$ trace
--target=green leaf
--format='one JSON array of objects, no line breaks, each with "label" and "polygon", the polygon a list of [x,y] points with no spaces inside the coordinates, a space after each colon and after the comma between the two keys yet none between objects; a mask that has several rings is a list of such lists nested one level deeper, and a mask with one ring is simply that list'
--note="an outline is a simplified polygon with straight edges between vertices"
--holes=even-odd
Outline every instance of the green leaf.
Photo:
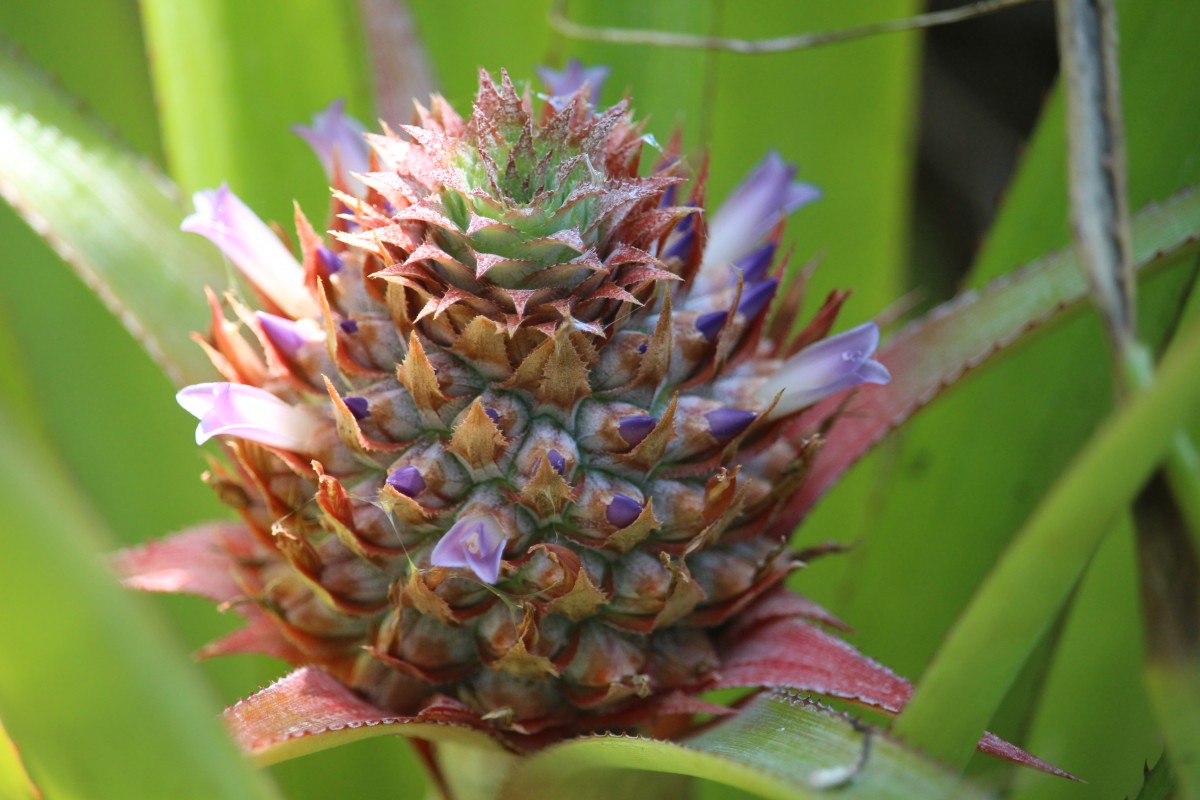
[{"label": "green leaf", "polygon": [[188,191],[214,187],[227,180],[236,193],[265,219],[290,220],[293,196],[318,219],[328,206],[327,183],[308,147],[288,130],[342,96],[350,112],[367,122],[373,121],[368,72],[356,5],[338,0],[265,0],[249,3],[238,0],[181,3],[170,0],[146,0],[141,6],[171,176]]},{"label": "green leaf", "polygon": [[1200,327],[1193,327],[1166,354],[1155,385],[1139,393],[1101,429],[1045,498],[960,618],[895,726],[895,732],[933,755],[959,767],[966,763],[975,743],[1027,656],[1080,577],[1114,518],[1132,500],[1167,448],[1176,430],[1195,408],[1200,392]]},{"label": "green leaf", "polygon": [[[912,421],[878,456],[888,467],[869,494],[845,493],[860,481],[853,472],[815,511],[798,534],[804,543],[833,536],[859,545],[845,558],[823,560],[796,578],[796,587],[832,608],[858,630],[857,646],[903,673],[918,676],[973,591],[1040,496],[1087,437],[1111,401],[1111,385],[1103,337],[1094,317],[1089,315],[1070,322],[970,379]],[[1038,714],[1026,747],[1091,781],[1091,789],[1061,789],[1039,776],[1020,776],[1021,800],[1056,798],[1068,791],[1107,798],[1134,793],[1141,761],[1156,754],[1158,745],[1139,673],[1141,637],[1130,548],[1113,539],[1104,545],[1105,584],[1085,582],[1086,600],[1067,623],[1067,646],[1052,668],[1044,712]],[[1122,88],[1127,120],[1131,203],[1138,208],[1200,181],[1196,142],[1200,136],[1200,105],[1178,103],[1177,87],[1200,81],[1200,65],[1187,49],[1200,30],[1200,6],[1188,0],[1120,4]],[[1024,152],[1020,177],[1005,194],[995,229],[985,238],[970,286],[979,287],[1042,254],[1067,246],[1065,141],[1059,97],[1052,94],[1037,133]],[[1139,313],[1146,339],[1158,342],[1187,281],[1182,271],[1144,290]],[[964,129],[952,141],[969,153],[976,133]],[[842,516],[845,502],[861,506],[860,518]],[[1111,702],[1115,690],[1126,702]]]},{"label": "green leaf", "polygon": [[1164,468],[1156,474],[1138,496],[1134,508],[1142,613],[1146,644],[1146,685],[1160,724],[1182,793],[1186,797],[1200,797],[1200,628],[1200,562],[1194,538],[1180,506],[1174,503],[1174,492]]},{"label": "green leaf", "polygon": [[0,601],[7,610],[0,618],[0,713],[15,741],[19,741],[35,781],[54,797],[105,798],[162,797],[193,798],[262,798],[275,796],[266,782],[242,759],[211,713],[216,704],[194,668],[139,599],[121,590],[96,553],[110,543],[92,511],[83,504],[60,466],[5,419],[0,419],[0,449],[11,455],[0,469],[0,506],[5,509],[6,554],[0,569]]},{"label": "green leaf", "polygon": [[1164,754],[1158,760],[1152,769],[1147,769],[1144,782],[1141,790],[1138,794],[1136,800],[1171,800],[1174,789],[1174,782],[1170,767],[1170,763]]},{"label": "green leaf", "polygon": [[0,795],[11,800],[41,800],[41,792],[30,778],[21,758],[17,744],[11,740],[0,721]]},{"label": "green leaf", "polygon": [[[1017,344],[1031,332],[1049,324],[1063,322],[1071,312],[1078,312],[1089,291],[1074,250],[1069,249],[1047,255],[975,292],[966,293],[935,308],[887,340],[876,355],[894,375],[890,383],[852,400],[843,418],[835,423],[804,484],[783,512],[785,520],[808,510],[867,450],[971,371]],[[1133,239],[1134,267],[1144,281],[1159,275],[1169,266],[1179,266],[1200,251],[1200,192],[1194,189],[1143,210],[1136,217]],[[834,396],[815,407],[811,415],[815,420],[836,414],[846,400]],[[795,426],[802,432],[810,423],[802,418]]]},{"label": "green leaf", "polygon": [[633,737],[609,736],[586,737],[551,746],[516,767],[500,796],[504,800],[537,796],[548,797],[569,796],[578,800],[601,800],[612,797],[609,781],[613,771],[630,770],[686,775],[722,783],[765,798],[801,800],[826,796],[826,792],[847,798],[875,798],[970,799],[985,795],[889,737],[801,696],[775,691],[754,698],[734,717],[687,741],[676,743]]},{"label": "green leaf", "polygon": [[221,286],[228,282],[216,252],[200,238],[177,230],[184,213],[167,184],[150,164],[115,145],[61,93],[10,51],[0,51],[0,190],[23,218],[77,271],[156,361],[179,383],[195,382],[213,374],[203,353],[191,339],[191,331],[204,327],[208,316],[202,300],[204,285]]}]

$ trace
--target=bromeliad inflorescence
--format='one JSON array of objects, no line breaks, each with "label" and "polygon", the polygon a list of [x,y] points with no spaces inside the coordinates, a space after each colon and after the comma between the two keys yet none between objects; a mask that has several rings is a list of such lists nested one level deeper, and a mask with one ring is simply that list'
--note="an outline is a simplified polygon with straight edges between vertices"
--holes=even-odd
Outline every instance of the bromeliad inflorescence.
[{"label": "bromeliad inflorescence", "polygon": [[597,72],[548,73],[549,95],[542,103],[484,72],[471,116],[464,120],[438,96],[398,133],[367,135],[335,106],[302,131],[330,173],[337,211],[324,238],[296,211],[300,260],[226,187],[200,194],[184,228],[211,238],[258,292],[262,310],[210,296],[214,327],[203,344],[225,381],[187,387],[178,401],[199,419],[197,441],[219,436],[229,461],[215,464],[205,478],[242,521],[208,526],[121,556],[130,586],[200,593],[237,609],[248,625],[206,652],[264,651],[301,667],[317,667],[381,710],[418,717],[434,702],[522,750],[581,732],[611,729],[677,734],[699,713],[730,713],[698,697],[714,687],[781,685],[819,691],[897,712],[909,685],[825,631],[837,619],[782,585],[801,562],[776,514],[801,484],[828,420],[802,417],[813,404],[837,393],[890,380],[886,367],[872,358],[880,333],[872,322],[829,336],[842,296],[833,295],[807,326],[792,334],[802,284],[783,292],[779,243],[784,216],[818,196],[776,155],[768,156],[713,216],[705,215],[703,179],[690,185],[675,143],[642,175],[646,139],[624,103],[596,110]]}]

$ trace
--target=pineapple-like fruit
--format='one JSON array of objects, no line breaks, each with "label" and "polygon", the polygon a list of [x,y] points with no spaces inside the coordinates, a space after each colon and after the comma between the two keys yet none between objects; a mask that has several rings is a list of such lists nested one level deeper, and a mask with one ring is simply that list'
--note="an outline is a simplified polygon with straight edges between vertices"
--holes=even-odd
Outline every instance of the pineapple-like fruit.
[{"label": "pineapple-like fruit", "polygon": [[235,261],[262,298],[262,312],[211,296],[215,326],[204,344],[226,382],[188,387],[179,401],[201,419],[198,440],[219,434],[230,460],[213,464],[206,480],[244,519],[203,533],[223,547],[220,564],[234,564],[234,588],[214,593],[248,617],[248,627],[207,651],[264,650],[297,665],[316,665],[378,707],[411,714],[435,697],[449,696],[501,732],[555,736],[614,726],[641,726],[709,686],[721,663],[716,638],[733,617],[753,607],[800,564],[772,517],[801,481],[820,436],[781,436],[797,414],[819,399],[863,383],[886,383],[887,371],[870,357],[879,334],[871,324],[828,338],[841,296],[834,297],[799,335],[791,336],[798,294],[775,297],[784,266],[775,259],[783,214],[814,196],[777,157],[769,158],[714,219],[703,213],[703,181],[685,198],[682,161],[670,146],[642,176],[639,162],[648,142],[623,102],[603,112],[593,110],[586,86],[539,101],[484,73],[472,113],[466,121],[436,96],[411,127],[369,136],[370,157],[335,110],[307,135],[323,156],[337,189],[331,235],[324,238],[297,212],[302,264],[226,189],[200,195],[185,228],[209,235]]}]

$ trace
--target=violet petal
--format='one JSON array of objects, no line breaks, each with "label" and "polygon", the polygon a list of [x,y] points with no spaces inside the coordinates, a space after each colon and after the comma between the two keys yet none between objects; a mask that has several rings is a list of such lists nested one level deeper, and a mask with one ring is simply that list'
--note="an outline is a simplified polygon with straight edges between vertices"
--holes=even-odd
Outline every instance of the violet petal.
[{"label": "violet petal", "polygon": [[363,173],[370,169],[369,148],[364,136],[365,126],[344,112],[345,102],[343,98],[334,101],[323,111],[313,116],[312,127],[297,125],[291,129],[307,142],[319,159],[329,181],[335,181],[334,169],[335,155],[344,179],[352,172]]},{"label": "violet petal", "polygon": [[227,383],[204,383],[186,387],[176,394],[176,399],[183,408],[200,420],[196,430],[196,440],[199,445],[216,435],[229,435],[266,445],[303,453],[320,425],[316,419],[265,390],[248,385]]},{"label": "violet petal", "polygon": [[611,70],[603,65],[586,68],[578,60],[571,58],[561,72],[547,67],[539,67],[537,71],[552,98],[570,98],[586,85],[590,88],[589,101],[593,107],[597,105],[604,82]]},{"label": "violet petal", "polygon": [[829,396],[864,383],[886,384],[890,379],[890,372],[880,363],[870,359],[878,344],[880,331],[874,322],[869,322],[855,328],[812,344],[791,357],[759,388],[760,399],[769,402],[779,391],[784,392],[772,416],[781,416],[807,407]]},{"label": "violet petal", "polygon": [[358,323],[353,319],[346,318],[340,321],[339,326],[346,334],[354,334],[358,332],[359,328]]},{"label": "violet petal", "polygon": [[362,420],[370,416],[369,403],[366,398],[358,396],[346,396],[342,400],[356,420]]},{"label": "violet petal", "polygon": [[742,294],[738,304],[738,312],[749,319],[755,318],[773,299],[778,283],[774,278],[751,285],[744,285]]},{"label": "violet petal", "polygon": [[606,509],[606,520],[616,528],[624,528],[630,525],[642,514],[643,506],[635,499],[623,494],[614,494]]},{"label": "violet petal", "polygon": [[386,479],[386,483],[398,492],[413,499],[426,489],[425,481],[419,469],[410,465],[393,471]]},{"label": "violet petal", "polygon": [[702,266],[696,278],[694,291],[708,291],[723,284],[729,265],[737,261],[761,240],[778,221],[799,207],[818,198],[820,194],[816,187],[793,181],[797,167],[788,163],[776,152],[771,151],[731,194],[709,220],[708,235]]},{"label": "violet petal", "polygon": [[218,188],[194,193],[195,212],[184,219],[180,226],[182,230],[205,236],[223,252],[255,287],[292,318],[319,317],[319,310],[304,286],[304,274],[301,265],[266,224],[231,191],[226,183]]},{"label": "violet petal", "polygon": [[731,438],[741,433],[752,423],[757,416],[755,413],[739,409],[727,408],[722,408],[706,413],[705,417],[708,423],[711,435],[718,440],[723,440]]},{"label": "violet petal", "polygon": [[481,516],[467,516],[457,521],[435,545],[431,554],[430,563],[434,566],[469,569],[484,583],[495,584],[499,577],[502,556],[507,537],[505,533],[492,518]]},{"label": "violet petal", "polygon": [[707,341],[713,342],[717,337],[724,326],[728,316],[728,312],[720,311],[715,311],[702,314],[696,318],[695,325],[696,329],[702,334]]},{"label": "violet petal", "polygon": [[323,270],[326,275],[331,275],[336,273],[343,268],[342,257],[324,245],[320,245],[317,249],[317,254]]},{"label": "violet petal", "polygon": [[775,254],[776,245],[773,241],[768,243],[746,255],[736,262],[735,266],[742,270],[744,284],[756,283],[764,279]]},{"label": "violet petal", "polygon": [[258,310],[256,317],[266,337],[281,353],[290,358],[295,358],[299,351],[306,345],[315,341],[319,341],[320,337],[314,335],[308,323],[296,321]]},{"label": "violet petal", "polygon": [[566,469],[566,461],[562,454],[554,449],[549,449],[545,455],[552,468],[560,475],[565,475]]},{"label": "violet petal", "polygon": [[636,446],[650,434],[658,423],[656,418],[643,415],[635,415],[622,418],[618,424],[618,431],[621,437],[631,446]]}]

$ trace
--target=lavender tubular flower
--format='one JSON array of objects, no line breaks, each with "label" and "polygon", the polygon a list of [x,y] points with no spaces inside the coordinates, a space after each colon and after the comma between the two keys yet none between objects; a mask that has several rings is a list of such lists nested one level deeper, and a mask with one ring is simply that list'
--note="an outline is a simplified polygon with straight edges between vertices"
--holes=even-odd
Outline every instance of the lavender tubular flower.
[{"label": "lavender tubular flower", "polygon": [[584,67],[577,59],[569,59],[563,70],[559,71],[544,67],[538,67],[538,73],[552,98],[563,101],[575,94],[586,85],[590,89],[589,101],[592,106],[598,105],[603,84],[611,70],[605,66]]},{"label": "lavender tubular flower", "polygon": [[731,194],[709,221],[708,241],[704,253],[701,269],[696,278],[696,288],[702,291],[722,287],[730,276],[729,265],[749,254],[777,222],[801,206],[817,199],[821,194],[814,186],[793,180],[797,167],[785,162],[777,152],[771,152]]},{"label": "lavender tubular flower", "polygon": [[772,415],[777,417],[796,412],[834,394],[866,383],[885,384],[890,381],[890,372],[880,363],[870,359],[878,344],[880,336],[878,326],[871,321],[842,333],[810,345],[787,360],[776,373],[763,384],[759,391],[760,398],[768,399],[783,391],[782,396]]},{"label": "lavender tubular flower", "polygon": [[193,198],[196,211],[181,222],[181,230],[200,234],[219,247],[250,282],[281,309],[294,318],[318,316],[317,305],[304,287],[302,267],[266,224],[235,195],[225,183],[218,188],[197,192]]},{"label": "lavender tubular flower", "polygon": [[183,408],[200,420],[196,430],[196,440],[199,445],[216,435],[228,435],[291,451],[304,452],[314,434],[319,428],[319,422],[306,413],[262,389],[246,385],[227,383],[203,383],[187,387],[177,393],[176,399]]},{"label": "lavender tubular flower", "polygon": [[308,344],[322,341],[325,335],[309,320],[291,320],[259,310],[255,315],[265,335],[274,347],[287,356],[293,358]]},{"label": "lavender tubular flower", "polygon": [[359,181],[351,179],[351,173],[366,173],[370,168],[369,148],[363,136],[365,128],[359,121],[344,113],[345,99],[337,99],[322,112],[314,115],[311,126],[296,125],[291,129],[308,143],[320,161],[329,180],[335,183],[339,181],[359,192],[363,187]]}]

